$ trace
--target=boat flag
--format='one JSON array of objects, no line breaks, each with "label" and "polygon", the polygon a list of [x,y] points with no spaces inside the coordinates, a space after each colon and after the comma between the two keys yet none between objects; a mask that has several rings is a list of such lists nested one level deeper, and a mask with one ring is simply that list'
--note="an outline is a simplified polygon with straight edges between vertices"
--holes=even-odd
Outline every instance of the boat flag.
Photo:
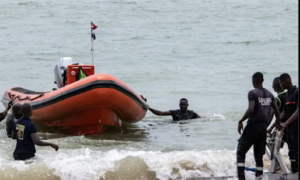
[{"label": "boat flag", "polygon": [[91,24],[91,42],[92,48],[91,46],[92,56],[92,64],[94,64],[94,56],[93,52],[94,50],[94,46],[93,42],[96,38],[96,36],[94,32],[94,30],[99,26],[96,26],[92,21]]},{"label": "boat flag", "polygon": [[97,26],[95,24],[91,22],[91,39],[93,42],[96,38],[96,34],[95,36],[94,30],[99,26]]},{"label": "boat flag", "polygon": [[91,22],[92,30],[94,30],[99,26],[97,26]]},{"label": "boat flag", "polygon": [[92,40],[95,40],[96,38],[96,36],[94,32],[93,31],[91,36]]}]

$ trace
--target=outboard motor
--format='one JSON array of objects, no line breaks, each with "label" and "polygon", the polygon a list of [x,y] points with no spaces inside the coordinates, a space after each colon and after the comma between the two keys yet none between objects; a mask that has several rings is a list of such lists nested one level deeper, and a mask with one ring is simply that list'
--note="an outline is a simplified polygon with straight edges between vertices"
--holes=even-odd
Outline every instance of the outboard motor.
[{"label": "outboard motor", "polygon": [[66,78],[67,74],[66,70],[67,72],[68,65],[70,65],[74,64],[73,58],[69,57],[64,57],[60,59],[57,63],[54,69],[55,81],[56,85],[57,83],[58,88],[61,88],[65,86]]}]

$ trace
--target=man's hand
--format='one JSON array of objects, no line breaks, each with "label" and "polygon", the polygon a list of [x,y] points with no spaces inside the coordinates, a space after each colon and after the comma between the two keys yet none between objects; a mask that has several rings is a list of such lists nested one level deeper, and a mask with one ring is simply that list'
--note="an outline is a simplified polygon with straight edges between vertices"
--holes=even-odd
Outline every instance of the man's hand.
[{"label": "man's hand", "polygon": [[7,112],[5,111],[1,113],[0,112],[0,116],[4,116],[4,118],[7,114]]},{"label": "man's hand", "polygon": [[3,111],[5,112],[0,113],[0,122],[6,117],[7,113],[7,111]]},{"label": "man's hand", "polygon": [[286,128],[288,125],[285,123],[280,123],[280,126],[284,128]]},{"label": "man's hand", "polygon": [[59,148],[58,145],[54,144],[51,144],[51,147],[55,149],[57,152]]},{"label": "man's hand", "polygon": [[238,133],[241,134],[241,129],[243,132],[243,123],[239,121],[238,124]]},{"label": "man's hand", "polygon": [[11,100],[11,102],[10,100],[6,109],[7,110],[11,109],[11,108],[13,105],[13,100]]}]

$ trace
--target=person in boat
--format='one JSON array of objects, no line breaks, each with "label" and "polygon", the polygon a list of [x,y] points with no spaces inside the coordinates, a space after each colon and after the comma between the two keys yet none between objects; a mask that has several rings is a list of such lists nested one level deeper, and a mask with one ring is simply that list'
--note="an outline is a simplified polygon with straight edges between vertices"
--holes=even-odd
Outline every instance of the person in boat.
[{"label": "person in boat", "polygon": [[[281,114],[283,110],[286,102],[286,96],[287,92],[282,88],[280,84],[280,80],[279,77],[275,77],[277,78],[274,78],[272,86],[274,91],[277,93],[275,100],[279,109],[279,110]],[[283,148],[284,144],[285,143],[287,139],[286,138],[286,129],[284,129],[283,135],[282,139],[281,148]],[[269,128],[267,132],[269,133],[273,132],[271,131],[279,124],[273,123],[270,128]],[[285,122],[286,120],[286,118],[282,117],[284,118],[280,119],[281,122]],[[272,121],[274,114],[274,110],[272,113],[270,122]]]},{"label": "person in boat", "polygon": [[168,116],[168,115],[172,116],[172,117],[174,121],[184,120],[200,118],[202,117],[198,115],[198,114],[190,110],[188,110],[188,100],[184,98],[182,98],[181,100],[180,98],[179,105],[180,109],[176,110],[171,110],[163,112],[153,109],[149,107],[149,110],[154,114],[160,116]]},{"label": "person in boat", "polygon": [[292,81],[290,76],[286,72],[279,77],[280,81],[280,83],[283,89],[287,89],[286,102],[282,114],[281,112],[281,117],[288,119],[284,122],[280,122],[280,126],[287,129],[287,141],[289,152],[289,156],[291,164],[291,169],[292,173],[297,173],[298,171],[298,135],[299,137],[298,130],[298,88],[292,84]]},{"label": "person in boat", "polygon": [[[248,108],[244,115],[238,123],[238,133],[241,134],[241,129],[243,132],[241,136],[238,141],[237,151],[236,155],[237,159],[237,168],[238,176],[239,180],[245,180],[245,173],[244,175],[245,167],[245,158],[246,154],[253,144],[254,146],[254,156],[256,163],[256,177],[260,177],[263,173],[263,155],[265,154],[266,140],[267,136],[266,135],[267,128],[269,124],[269,120],[271,119],[271,110],[273,107],[276,118],[277,123],[280,117],[280,113],[273,94],[263,87],[263,74],[259,72],[255,72],[252,77],[252,82],[254,89],[248,92]],[[243,129],[243,122],[248,119],[247,125],[244,130]]]},{"label": "person in boat", "polygon": [[34,124],[30,118],[32,114],[32,108],[30,104],[26,103],[21,108],[23,115],[15,124],[14,127],[12,134],[12,138],[17,140],[17,142],[16,147],[14,151],[13,156],[15,160],[25,160],[34,157],[36,152],[35,145],[42,146],[49,146],[53,148],[57,151],[59,147],[55,144],[48,142],[43,141],[38,138],[36,125]]},{"label": "person in boat", "polygon": [[9,101],[8,106],[4,111],[0,113],[0,122],[5,118],[12,105],[11,101],[10,103]]},{"label": "person in boat", "polygon": [[10,139],[12,137],[12,133],[15,122],[23,116],[21,109],[22,106],[20,104],[17,104],[13,105],[12,110],[12,114],[7,118],[6,125],[6,129],[7,135]]}]

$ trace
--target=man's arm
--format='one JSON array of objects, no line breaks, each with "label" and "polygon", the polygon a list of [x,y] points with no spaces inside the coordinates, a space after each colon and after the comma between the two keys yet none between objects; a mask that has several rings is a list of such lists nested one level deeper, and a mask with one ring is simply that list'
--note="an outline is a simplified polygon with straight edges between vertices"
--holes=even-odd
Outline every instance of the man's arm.
[{"label": "man's arm", "polygon": [[14,130],[12,132],[12,139],[16,139],[16,134]]},{"label": "man's arm", "polygon": [[297,109],[296,110],[292,115],[293,116],[289,117],[285,123],[281,123],[280,125],[285,128],[286,127],[297,119],[298,119],[298,90],[294,93],[296,93],[295,97],[296,105]]},{"label": "man's arm", "polygon": [[273,119],[275,113],[273,109],[271,109],[270,116],[270,118],[268,126],[270,125]]},{"label": "man's arm", "polygon": [[298,118],[298,106],[297,109],[292,115],[285,123],[281,123],[282,128],[283,127],[286,127],[293,122]]},{"label": "man's arm", "polygon": [[8,107],[5,109],[6,110],[1,113],[0,114],[0,122],[5,118],[8,112],[11,107],[11,102],[9,102]]},{"label": "man's arm", "polygon": [[255,102],[254,100],[250,100],[248,106],[248,108],[245,113],[241,120],[238,122],[241,123],[247,119],[252,116],[253,112],[254,112]]},{"label": "man's arm", "polygon": [[32,123],[30,131],[30,135],[32,139],[33,143],[39,146],[50,146],[56,150],[57,151],[59,147],[55,144],[47,142],[45,142],[41,140],[40,139],[37,135],[36,132],[37,134],[37,129],[35,124],[33,123]]},{"label": "man's arm", "polygon": [[17,139],[16,128],[17,121],[16,123],[15,121],[13,126],[12,133],[12,139]]},{"label": "man's arm", "polygon": [[[273,106],[270,112],[270,118],[268,126],[270,125],[273,119],[274,113],[275,115],[275,112],[273,108]],[[277,98],[276,96],[275,101],[278,106],[278,101],[279,103],[278,98],[278,96]],[[272,126],[273,126],[273,125],[272,124]]]},{"label": "man's arm", "polygon": [[251,99],[249,99],[248,109],[246,111],[244,115],[240,121],[238,123],[238,133],[241,134],[241,130],[243,130],[243,121],[244,121],[250,117],[251,117],[254,111],[255,103],[255,101]]},{"label": "man's arm", "polygon": [[162,116],[166,115],[164,116],[168,115],[171,115],[171,112],[169,111],[162,112],[151,108],[149,106],[149,109],[152,113],[156,115]]},{"label": "man's arm", "polygon": [[45,142],[39,139],[39,138],[36,133],[31,133],[31,137],[34,143],[35,144],[39,146],[50,146],[56,150],[57,151],[59,147],[55,144],[49,142]]},{"label": "man's arm", "polygon": [[283,110],[280,115],[280,117],[279,121],[275,121],[272,126],[271,126],[267,132],[270,133],[271,133],[274,128],[279,125],[282,120],[285,116],[285,110]]},{"label": "man's arm", "polygon": [[201,116],[194,112],[193,113],[193,119],[200,118],[201,118]]},{"label": "man's arm", "polygon": [[276,118],[276,119],[274,123],[272,125],[267,131],[267,133],[271,133],[274,127],[275,127],[279,124],[281,119],[280,118],[280,113],[277,103],[278,105],[278,102],[276,98],[271,104],[272,107],[271,112],[270,120],[268,126],[269,126],[272,121],[274,113]]},{"label": "man's arm", "polygon": [[7,113],[8,112],[3,111],[5,112],[0,113],[0,122],[6,117]]},{"label": "man's arm", "polygon": [[280,115],[280,121],[282,121],[285,117],[285,110],[284,108]]},{"label": "man's arm", "polygon": [[275,114],[277,124],[278,123],[280,122],[280,112],[278,107],[276,101],[273,101],[272,104],[271,104]]}]

